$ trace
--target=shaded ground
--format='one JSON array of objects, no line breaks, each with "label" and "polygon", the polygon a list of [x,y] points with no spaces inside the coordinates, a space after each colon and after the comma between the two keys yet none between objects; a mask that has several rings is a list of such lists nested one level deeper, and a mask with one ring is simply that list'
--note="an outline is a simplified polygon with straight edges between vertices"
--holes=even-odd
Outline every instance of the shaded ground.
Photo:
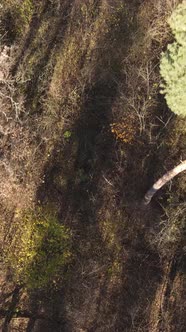
[{"label": "shaded ground", "polygon": [[[108,46],[98,52],[99,56],[108,59],[95,65],[94,70],[94,83],[87,83],[83,90],[83,98],[81,102],[81,112],[76,114],[72,112],[66,121],[69,125],[70,137],[65,139],[63,129],[54,143],[46,162],[45,154],[45,144],[42,145],[43,160],[40,165],[42,182],[38,183],[34,200],[42,206],[55,206],[60,222],[72,229],[74,261],[67,269],[65,277],[60,281],[57,290],[53,289],[28,293],[12,282],[11,274],[2,273],[2,290],[0,314],[3,332],[14,331],[58,332],[63,331],[96,332],[107,331],[144,331],[155,332],[176,330],[179,316],[179,331],[184,331],[186,325],[182,303],[184,266],[182,249],[178,249],[171,257],[161,257],[156,246],[151,245],[152,233],[157,231],[153,225],[158,225],[163,211],[157,201],[144,211],[140,204],[143,195],[153,180],[152,176],[161,164],[162,158],[158,152],[163,136],[158,136],[155,147],[148,142],[147,135],[141,136],[138,130],[131,144],[117,142],[109,127],[115,114],[113,110],[118,99],[120,82],[125,82],[122,86],[124,90],[127,78],[122,68],[122,60],[115,57],[107,58],[107,53],[114,50]],[[35,115],[30,123],[34,123],[36,116],[44,111],[42,102],[50,86],[50,79],[42,85],[41,75],[51,78],[56,60],[53,56],[61,46],[68,24],[68,17],[72,2],[65,2],[61,9],[64,15],[52,17],[48,9],[49,4],[47,1],[40,16],[32,18],[29,31],[13,69],[14,76],[19,71],[19,67],[31,59],[38,46],[43,50],[30,74],[30,79],[24,88],[26,109],[31,109]],[[133,23],[131,33],[124,40],[118,35],[116,54],[123,48],[123,58],[130,49],[136,30],[135,16],[141,1],[132,1],[130,6]],[[161,131],[170,115],[165,113],[165,105],[160,98],[156,115],[161,114],[163,123],[157,129]],[[38,45],[37,34],[44,20],[50,21]],[[47,137],[52,137],[55,132],[51,129]],[[165,159],[170,151],[163,150]],[[109,67],[108,71],[103,73],[102,68]],[[125,22],[122,27],[122,33],[127,26]],[[8,219],[11,209],[5,213]],[[45,70],[49,64],[50,71]],[[54,28],[50,25],[55,21]],[[112,0],[108,5],[113,6]]]}]

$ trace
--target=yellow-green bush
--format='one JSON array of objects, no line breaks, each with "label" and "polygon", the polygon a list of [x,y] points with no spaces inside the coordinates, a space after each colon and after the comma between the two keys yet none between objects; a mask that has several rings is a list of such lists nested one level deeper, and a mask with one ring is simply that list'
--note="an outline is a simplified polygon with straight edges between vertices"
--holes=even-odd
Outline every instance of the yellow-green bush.
[{"label": "yellow-green bush", "polygon": [[71,254],[70,248],[71,240],[70,242],[71,235],[69,230],[63,225],[59,224],[56,217],[51,213],[44,213],[40,210],[36,212],[28,211],[23,213],[18,211],[15,219],[14,230],[11,232],[14,236],[9,247],[5,251],[5,258],[13,273],[15,281],[29,288],[41,288],[46,286],[52,282],[56,283],[56,278],[60,277],[64,267],[70,262]]}]

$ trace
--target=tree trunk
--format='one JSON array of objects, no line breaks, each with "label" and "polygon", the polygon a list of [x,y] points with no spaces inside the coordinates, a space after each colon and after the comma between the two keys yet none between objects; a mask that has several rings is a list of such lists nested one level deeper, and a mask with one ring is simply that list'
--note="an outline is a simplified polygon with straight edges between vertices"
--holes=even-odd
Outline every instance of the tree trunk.
[{"label": "tree trunk", "polygon": [[184,161],[173,169],[168,172],[165,174],[156,182],[154,184],[147,192],[144,197],[143,202],[144,205],[148,205],[150,202],[155,193],[165,184],[172,179],[181,172],[186,170],[186,160],[184,160]]}]

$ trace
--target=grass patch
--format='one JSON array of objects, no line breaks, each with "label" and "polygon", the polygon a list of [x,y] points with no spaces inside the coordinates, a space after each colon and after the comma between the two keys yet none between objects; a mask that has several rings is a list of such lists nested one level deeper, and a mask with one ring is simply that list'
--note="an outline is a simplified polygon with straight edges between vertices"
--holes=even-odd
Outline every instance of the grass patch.
[{"label": "grass patch", "polygon": [[[47,95],[44,101],[45,109],[43,120],[43,126],[48,131],[55,124],[57,130],[62,131],[65,119],[68,118],[68,122],[74,122],[81,113],[86,96],[85,91],[89,89],[97,83],[105,80],[108,76],[113,82],[119,71],[118,67],[120,62],[118,53],[114,51],[116,47],[119,53],[125,46],[121,44],[126,32],[126,28],[129,23],[127,17],[128,12],[126,7],[120,0],[115,7],[111,7],[105,2],[98,3],[90,0],[85,4],[74,7],[70,15],[70,23],[66,30],[61,48],[55,53],[56,62]],[[110,61],[111,54],[107,54],[108,48],[112,55],[112,61]],[[113,47],[110,49],[110,44]]]},{"label": "grass patch", "polygon": [[123,231],[121,223],[121,218],[115,217],[114,220],[107,220],[100,222],[100,226],[99,224],[101,234],[105,248],[110,258],[110,262],[109,262],[107,271],[110,282],[116,282],[121,275],[122,271],[122,245],[121,241],[122,237],[121,235]]},{"label": "grass patch", "polygon": [[32,0],[14,1],[10,0],[6,1],[2,0],[1,7],[1,16],[0,14],[1,21],[0,19],[1,31],[2,35],[4,35],[5,39],[5,40],[10,41],[10,43],[14,42],[16,39],[20,39],[25,33],[25,31],[28,27],[32,17],[34,10],[34,1]]},{"label": "grass patch", "polygon": [[186,204],[182,203],[175,204],[172,202],[173,198],[173,196],[169,201],[169,206],[165,208],[164,209],[165,215],[165,220],[163,217],[160,225],[161,229],[161,230],[157,235],[155,239],[158,249],[162,256],[167,257],[178,250],[182,248],[183,244],[183,240],[185,232],[185,222]]}]

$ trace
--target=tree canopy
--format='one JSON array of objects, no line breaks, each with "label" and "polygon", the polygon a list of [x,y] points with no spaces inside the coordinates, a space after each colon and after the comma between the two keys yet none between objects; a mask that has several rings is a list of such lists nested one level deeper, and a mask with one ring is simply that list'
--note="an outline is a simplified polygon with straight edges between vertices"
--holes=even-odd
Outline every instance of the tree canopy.
[{"label": "tree canopy", "polygon": [[185,95],[186,87],[186,2],[184,2],[178,6],[169,19],[169,23],[173,33],[175,37],[175,41],[171,44],[169,44],[166,51],[162,55],[160,66],[160,71],[164,81],[162,85],[162,91],[165,95],[166,100],[169,107],[174,113],[182,117],[186,117],[186,93]]}]

